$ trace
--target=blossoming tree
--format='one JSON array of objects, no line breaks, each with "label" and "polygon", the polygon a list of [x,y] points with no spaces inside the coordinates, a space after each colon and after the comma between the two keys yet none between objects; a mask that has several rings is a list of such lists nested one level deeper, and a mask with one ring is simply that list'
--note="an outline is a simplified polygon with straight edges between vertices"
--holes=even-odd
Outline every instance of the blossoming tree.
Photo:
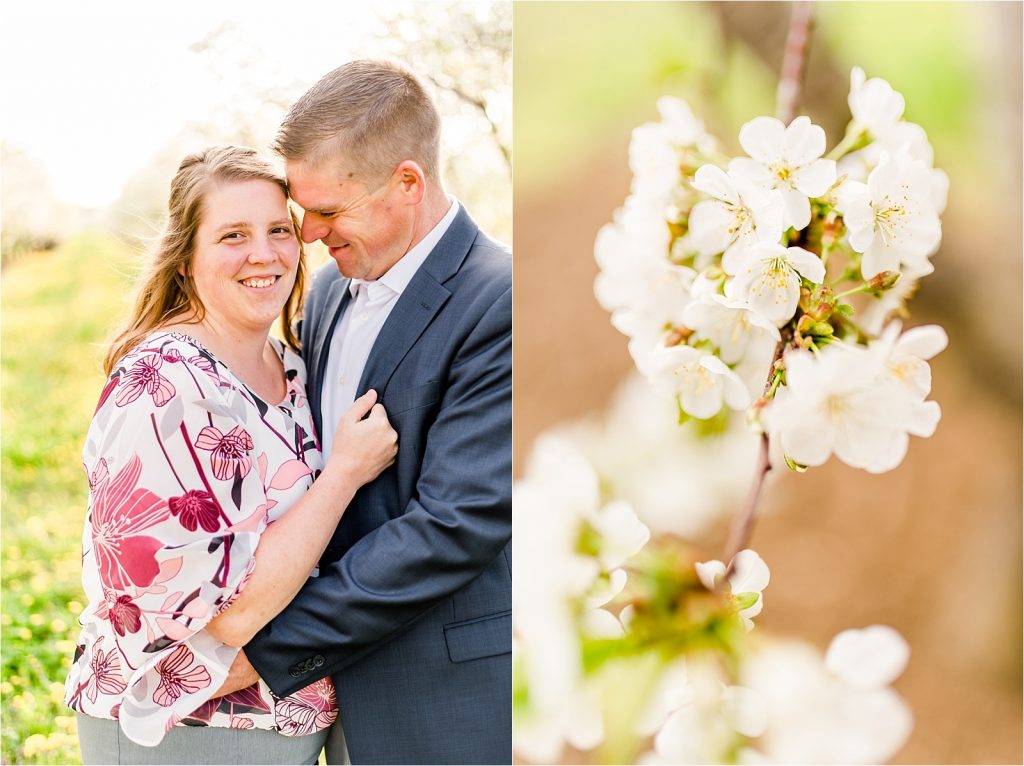
[{"label": "blossoming tree", "polygon": [[[572,751],[591,762],[698,763],[864,763],[885,761],[903,745],[913,725],[910,710],[889,685],[903,672],[910,649],[896,630],[880,625],[841,632],[823,655],[804,643],[761,637],[754,628],[771,577],[765,561],[748,547],[765,474],[776,465],[803,472],[834,457],[874,474],[897,468],[908,450],[909,436],[930,437],[940,418],[939,405],[930,399],[930,359],[946,347],[946,334],[938,325],[902,330],[908,301],[939,246],[948,179],[934,164],[924,129],[903,119],[904,99],[889,83],[852,69],[847,134],[830,149],[824,129],[795,112],[805,41],[784,62],[778,117],[759,116],[742,125],[737,139],[744,156],[725,156],[686,103],[668,96],[657,102],[661,120],[635,128],[630,148],[631,194],[596,240],[597,299],[611,314],[647,387],[633,382],[606,425],[568,428],[539,438],[515,496],[515,749],[527,761],[552,762]],[[651,412],[684,433],[691,447],[653,448],[648,462],[664,458],[674,467],[648,479],[666,482],[707,447],[736,474],[754,477],[720,560],[701,561],[686,534],[739,501],[716,487],[713,470],[700,471],[691,484],[722,500],[713,511],[700,507],[674,526],[661,515],[637,514],[648,500],[627,475],[644,469],[621,447],[610,460],[600,457],[631,428],[652,439]],[[807,5],[797,5],[790,43],[807,29]]]}]

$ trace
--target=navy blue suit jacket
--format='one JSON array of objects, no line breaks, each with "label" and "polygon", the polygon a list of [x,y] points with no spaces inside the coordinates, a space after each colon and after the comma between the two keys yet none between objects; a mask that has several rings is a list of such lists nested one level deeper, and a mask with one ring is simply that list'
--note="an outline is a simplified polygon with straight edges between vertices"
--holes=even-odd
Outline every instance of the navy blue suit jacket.
[{"label": "navy blue suit jacket", "polygon": [[[251,662],[277,695],[287,695],[326,675],[333,675],[349,753],[353,763],[511,763],[511,456],[512,330],[511,254],[482,233],[463,207],[400,297],[373,346],[357,393],[376,389],[399,436],[397,462],[355,495],[321,560],[319,578],[311,579],[290,605],[244,647]],[[331,262],[317,273],[311,288],[300,334],[308,372],[308,395],[317,427],[322,430],[319,405],[328,350],[339,318],[349,299],[348,282]]]}]

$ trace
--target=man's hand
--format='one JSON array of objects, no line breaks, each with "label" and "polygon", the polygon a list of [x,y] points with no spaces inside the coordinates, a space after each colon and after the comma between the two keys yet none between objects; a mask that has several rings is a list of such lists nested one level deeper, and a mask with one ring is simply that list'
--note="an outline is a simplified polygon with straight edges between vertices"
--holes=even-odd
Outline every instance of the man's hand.
[{"label": "man's hand", "polygon": [[243,649],[240,649],[229,670],[228,676],[213,696],[220,697],[248,687],[259,681],[260,677],[249,661]]}]

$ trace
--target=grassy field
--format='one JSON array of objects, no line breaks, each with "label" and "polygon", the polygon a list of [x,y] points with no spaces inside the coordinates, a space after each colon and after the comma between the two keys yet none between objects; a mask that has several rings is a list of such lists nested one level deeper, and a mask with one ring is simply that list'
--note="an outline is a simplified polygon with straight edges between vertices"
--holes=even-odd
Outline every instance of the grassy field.
[{"label": "grassy field", "polygon": [[73,654],[83,600],[80,582],[80,556],[87,487],[81,461],[84,435],[103,381],[100,365],[102,345],[114,320],[126,310],[125,297],[134,258],[127,247],[104,234],[82,234],[53,251],[26,255],[2,273],[2,578],[2,763],[80,763],[73,714],[63,705],[63,682]]}]

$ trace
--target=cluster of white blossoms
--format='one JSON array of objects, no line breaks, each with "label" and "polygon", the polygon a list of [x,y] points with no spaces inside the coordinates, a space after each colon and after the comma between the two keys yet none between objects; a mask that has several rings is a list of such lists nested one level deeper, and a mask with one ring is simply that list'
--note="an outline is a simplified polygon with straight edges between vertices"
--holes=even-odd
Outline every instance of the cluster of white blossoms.
[{"label": "cluster of white blossoms", "polygon": [[758,445],[743,422],[734,420],[713,434],[703,434],[700,421],[678,425],[675,406],[672,402],[652,394],[651,385],[635,371],[620,384],[604,412],[548,432],[570,442],[591,465],[608,496],[627,501],[652,535],[671,534],[698,541],[713,534],[715,525],[736,512],[747,492],[747,486],[756,468]]},{"label": "cluster of white blossoms", "polygon": [[[912,717],[904,701],[889,687],[906,666],[910,648],[893,628],[878,626],[839,633],[825,653],[802,642],[760,636],[753,621],[761,612],[770,578],[768,566],[754,550],[742,550],[729,564],[716,560],[686,564],[677,557],[662,591],[677,594],[659,622],[651,622],[649,593],[630,598],[626,569],[647,582],[663,576],[642,556],[652,536],[626,503],[607,491],[615,472],[599,474],[584,451],[586,429],[568,427],[542,435],[534,445],[523,477],[515,486],[514,686],[513,746],[520,761],[556,764],[574,750],[573,762],[705,763],[881,763],[903,746],[912,728]],[[619,661],[588,668],[585,644],[604,640],[603,654]],[[704,632],[690,646],[677,645],[678,636]],[[690,566],[689,590],[677,589],[688,577],[679,567]],[[609,742],[623,744],[625,749],[604,751]],[[735,619],[736,631],[722,627]]]},{"label": "cluster of white blossoms", "polygon": [[918,281],[933,270],[930,259],[939,246],[949,178],[933,166],[933,152],[922,127],[903,120],[904,100],[888,83],[854,68],[848,100],[852,116],[844,139],[828,153],[825,131],[803,115],[786,125],[771,117],[756,117],[741,127],[738,139],[746,157],[725,157],[684,102],[666,96],[657,103],[662,120],[635,128],[630,148],[632,191],[613,221],[600,230],[594,250],[601,269],[594,288],[599,302],[612,313],[612,323],[630,338],[629,350],[638,368],[662,394],[675,399],[681,418],[712,419],[724,412],[749,410],[751,420],[781,447],[791,467],[823,464],[832,454],[848,464],[875,472],[893,469],[904,457],[909,435],[931,436],[940,416],[938,405],[926,400],[930,390],[929,358],[946,346],[945,333],[937,326],[901,332],[892,315],[901,315]]},{"label": "cluster of white blossoms", "polygon": [[734,762],[744,764],[879,764],[894,756],[912,732],[913,716],[905,702],[889,685],[905,670],[910,648],[900,634],[886,625],[841,631],[832,641],[824,655],[816,648],[798,640],[765,639],[756,643],[741,659],[738,684],[727,684],[709,659],[677,660],[665,673],[642,722],[652,736],[651,747],[638,761],[645,764],[673,764]]},{"label": "cluster of white blossoms", "polygon": [[513,596],[515,623],[513,650],[517,689],[528,690],[528,704],[517,705],[515,744],[518,754],[537,763],[553,763],[566,743],[581,749],[591,749],[603,740],[603,729],[599,706],[584,680],[580,641],[587,636],[618,636],[624,631],[616,616],[600,608],[620,592],[627,582],[623,563],[646,544],[651,535],[625,501],[602,502],[598,475],[573,442],[557,434],[541,436],[534,445],[524,478],[514,486],[513,567],[517,574]]}]

